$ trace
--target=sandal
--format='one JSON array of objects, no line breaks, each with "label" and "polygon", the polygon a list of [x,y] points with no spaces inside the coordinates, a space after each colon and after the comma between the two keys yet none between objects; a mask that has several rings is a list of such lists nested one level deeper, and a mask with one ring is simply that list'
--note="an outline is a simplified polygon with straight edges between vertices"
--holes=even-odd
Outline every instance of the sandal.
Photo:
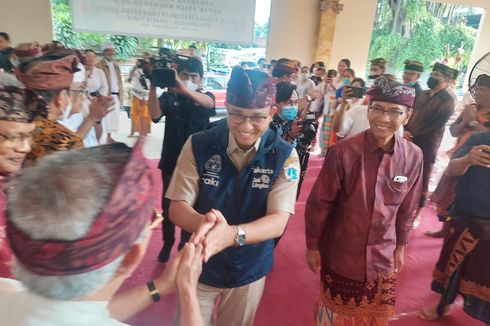
[{"label": "sandal", "polygon": [[443,315],[442,316],[437,313],[437,306],[429,308],[427,307],[420,310],[418,315],[422,320],[429,321],[440,319],[441,317],[449,315],[450,306],[446,307]]}]

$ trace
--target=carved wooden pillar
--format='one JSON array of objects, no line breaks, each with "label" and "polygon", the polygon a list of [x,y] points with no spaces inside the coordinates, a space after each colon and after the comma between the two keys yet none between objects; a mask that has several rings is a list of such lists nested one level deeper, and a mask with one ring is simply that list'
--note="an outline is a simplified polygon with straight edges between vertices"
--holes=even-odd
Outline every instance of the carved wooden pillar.
[{"label": "carved wooden pillar", "polygon": [[330,57],[332,49],[337,16],[343,9],[343,4],[340,4],[340,0],[320,0],[319,3],[320,14],[317,44],[316,55],[316,61],[323,61],[328,68],[330,61]]}]

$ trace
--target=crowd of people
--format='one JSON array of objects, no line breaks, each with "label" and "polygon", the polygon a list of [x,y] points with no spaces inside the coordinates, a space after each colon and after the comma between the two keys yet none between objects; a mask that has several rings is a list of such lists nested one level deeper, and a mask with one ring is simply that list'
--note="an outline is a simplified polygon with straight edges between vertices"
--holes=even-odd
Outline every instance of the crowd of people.
[{"label": "crowd of people", "polygon": [[[131,136],[150,134],[152,121],[166,120],[160,164],[164,194],[157,193],[149,164],[142,154],[143,136],[132,149],[112,138],[119,127],[118,114],[124,88],[113,44],[101,44],[102,57],[98,62],[96,51],[68,49],[56,42],[41,46],[35,42],[11,46],[8,34],[0,32],[0,184],[0,312],[7,325],[69,324],[74,320],[83,324],[119,325],[165,295],[178,291],[177,325],[252,325],[274,260],[274,252],[294,211],[311,152],[318,145],[324,164],[307,199],[305,213],[306,265],[320,276],[320,294],[315,309],[316,325],[386,325],[394,312],[397,276],[403,266],[409,231],[420,224],[420,210],[430,198],[444,227],[426,235],[445,238],[431,288],[442,295],[438,305],[420,310],[420,317],[428,321],[444,317],[458,294],[463,295],[465,313],[490,325],[490,265],[485,257],[490,245],[490,76],[481,74],[471,86],[462,111],[450,128],[458,141],[451,153],[452,159],[435,192],[429,197],[429,180],[444,131],[459,102],[450,87],[459,72],[443,63],[434,63],[425,90],[418,81],[425,68],[419,61],[407,60],[401,82],[388,72],[386,59],[372,59],[366,81],[352,69],[350,59],[341,59],[333,70],[320,61],[305,67],[297,60],[282,58],[268,64],[263,58],[256,69],[234,66],[226,90],[226,118],[210,123],[215,112],[215,96],[203,87],[204,66],[193,51],[172,52],[163,47],[155,58],[145,51],[131,72]],[[142,261],[151,233],[162,222],[162,247],[157,259],[166,265],[164,272],[146,283],[123,291],[117,291]],[[182,230],[177,254],[171,255],[176,240],[175,224]]]}]

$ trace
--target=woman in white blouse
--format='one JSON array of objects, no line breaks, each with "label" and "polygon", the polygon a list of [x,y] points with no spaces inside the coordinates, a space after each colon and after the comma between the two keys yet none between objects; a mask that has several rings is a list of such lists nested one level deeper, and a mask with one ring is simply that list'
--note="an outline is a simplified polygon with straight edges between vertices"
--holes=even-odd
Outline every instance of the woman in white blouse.
[{"label": "woman in white blouse", "polygon": [[86,63],[85,67],[87,76],[86,80],[87,82],[87,89],[89,93],[93,96],[97,96],[101,95],[104,96],[108,95],[109,89],[107,80],[105,75],[103,71],[95,66],[97,59],[96,54],[93,50],[89,49],[86,52]]}]

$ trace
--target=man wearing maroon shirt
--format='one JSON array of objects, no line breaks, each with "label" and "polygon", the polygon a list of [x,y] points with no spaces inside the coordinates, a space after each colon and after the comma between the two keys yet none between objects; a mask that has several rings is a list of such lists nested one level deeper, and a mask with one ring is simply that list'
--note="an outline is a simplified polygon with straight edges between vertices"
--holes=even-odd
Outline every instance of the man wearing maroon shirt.
[{"label": "man wearing maroon shirt", "polygon": [[371,128],[353,137],[339,142],[328,152],[319,176],[307,201],[305,217],[306,222],[307,262],[313,272],[321,271],[322,289],[317,308],[317,325],[349,324],[354,325],[387,325],[388,317],[394,314],[396,273],[402,268],[408,235],[421,194],[422,168],[422,152],[417,146],[395,134],[399,127],[407,123],[411,115],[415,93],[413,89],[380,76],[368,93],[370,97],[368,116]]}]

